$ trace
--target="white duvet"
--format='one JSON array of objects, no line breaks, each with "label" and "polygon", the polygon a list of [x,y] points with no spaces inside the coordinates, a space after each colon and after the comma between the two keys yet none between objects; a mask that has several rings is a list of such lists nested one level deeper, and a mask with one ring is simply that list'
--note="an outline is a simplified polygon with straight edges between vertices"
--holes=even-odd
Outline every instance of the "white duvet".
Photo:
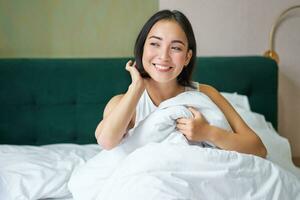
[{"label": "white duvet", "polygon": [[[139,199],[173,200],[184,199],[188,200],[209,199],[300,199],[300,171],[291,163],[289,143],[272,129],[262,116],[243,109],[236,108],[247,123],[258,133],[268,150],[268,160],[253,156],[230,151],[221,150],[204,141],[191,146],[182,134],[176,131],[175,119],[182,117],[192,117],[186,106],[192,106],[197,108],[211,124],[226,129],[230,131],[230,126],[218,108],[202,93],[190,91],[181,94],[160,104],[159,108],[129,132],[128,137],[124,139],[121,145],[109,151],[104,150],[74,171],[69,182],[69,188],[73,195],[74,199],[78,199],[129,200]],[[214,148],[203,148],[210,145]]]},{"label": "white duvet", "polygon": [[51,198],[51,199],[58,198],[61,200],[71,196],[71,195],[67,187],[67,183],[74,168],[97,154],[100,150],[98,145],[57,144],[53,144],[51,145],[38,146],[18,145],[0,145],[0,200],[31,200]]}]

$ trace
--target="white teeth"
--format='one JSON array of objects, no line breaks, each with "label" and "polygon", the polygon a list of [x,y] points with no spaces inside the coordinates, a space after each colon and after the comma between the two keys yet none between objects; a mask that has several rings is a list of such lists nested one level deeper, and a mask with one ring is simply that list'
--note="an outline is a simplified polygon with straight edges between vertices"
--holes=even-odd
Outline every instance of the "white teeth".
[{"label": "white teeth", "polygon": [[166,70],[170,68],[169,66],[164,66],[156,64],[155,63],[155,67],[162,70]]}]

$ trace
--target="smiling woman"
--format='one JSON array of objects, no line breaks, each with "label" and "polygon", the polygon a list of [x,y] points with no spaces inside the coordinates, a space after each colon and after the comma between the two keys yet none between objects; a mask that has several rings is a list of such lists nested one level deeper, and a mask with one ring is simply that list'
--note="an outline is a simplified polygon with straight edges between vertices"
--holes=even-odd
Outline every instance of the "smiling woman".
[{"label": "smiling woman", "polygon": [[[196,57],[196,43],[192,27],[185,15],[178,11],[162,10],[152,16],[143,27],[137,38],[135,45],[135,56],[136,62],[128,61],[125,68],[131,74],[131,82],[126,93],[114,96],[108,103],[105,108],[102,121],[98,125],[95,132],[96,140],[105,150],[92,159],[84,166],[75,171],[69,183],[69,187],[76,199],[83,199],[90,195],[106,199],[98,190],[94,194],[90,192],[90,188],[100,184],[104,187],[111,188],[109,180],[111,173],[118,169],[118,164],[130,157],[139,148],[148,147],[151,142],[158,143],[157,150],[166,144],[170,150],[183,147],[190,150],[195,148],[197,152],[209,147],[216,149],[221,149],[228,153],[236,152],[238,157],[246,154],[266,158],[267,150],[257,133],[249,127],[229,102],[212,86],[195,82],[191,79]],[[182,158],[175,160],[179,163],[192,162],[189,166],[194,166],[192,160],[201,162],[202,154],[193,157],[192,152],[183,156],[194,158],[189,161]],[[175,153],[170,153],[166,159],[161,161],[162,164],[167,164],[173,156],[185,152],[189,152],[183,149]],[[82,179],[92,185],[82,189]],[[239,163],[232,161],[237,157],[226,155],[233,159],[227,163]],[[198,178],[195,185],[201,185],[198,181],[202,180]],[[123,175],[122,169],[119,176]],[[131,165],[139,165],[135,162]],[[127,184],[126,180],[122,185]],[[107,163],[104,167],[102,163]]]},{"label": "smiling woman", "polygon": [[[154,81],[159,82],[164,82],[173,81],[176,86],[177,79],[183,68],[187,66],[192,56],[192,50],[188,49],[188,45],[187,38],[184,32],[180,26],[175,21],[169,20],[161,20],[154,25],[150,31],[147,38],[145,42],[142,62],[145,70]],[[161,72],[163,73],[156,73]]]},{"label": "smiling woman", "polygon": [[[291,164],[289,143],[271,128],[269,121],[277,128],[277,91],[278,69],[275,62],[266,58],[257,56],[237,57],[199,57],[195,65],[196,51],[195,38],[190,24],[182,12],[163,10],[155,14],[148,20],[137,38],[135,48],[135,62],[129,58],[49,59],[0,59],[0,143],[5,145],[0,145],[0,199],[48,199],[70,197],[72,191],[74,200],[105,199],[127,200],[174,199],[300,199],[300,171]],[[40,145],[58,143],[72,143],[83,144],[96,142],[93,131],[100,145],[85,146],[60,144],[41,146]],[[91,9],[81,8],[79,2],[73,1],[77,9],[86,17],[91,16]],[[210,84],[222,91],[238,93],[227,100],[215,89]],[[107,34],[117,26],[124,28],[114,19],[111,26],[107,28]],[[100,11],[102,15],[114,15],[114,12]],[[128,6],[133,13],[143,10]],[[114,6],[116,1],[101,1]],[[101,24],[98,19],[90,18],[90,24],[96,21]],[[86,28],[79,23],[76,28],[82,30]],[[124,20],[130,24],[126,29],[132,28],[130,23],[137,22]],[[247,95],[250,99],[240,97],[237,94]],[[93,32],[94,36],[106,38]],[[78,36],[79,32],[74,32],[73,37]],[[264,159],[266,152],[265,146],[269,155]],[[117,38],[117,43],[125,38]],[[55,5],[59,7],[60,3],[56,1]],[[34,148],[26,145],[38,145]],[[71,13],[65,12],[66,18]],[[77,10],[71,7],[70,12]],[[265,118],[257,113],[265,114]],[[191,78],[194,66],[195,72]]]},{"label": "smiling woman", "polygon": [[[156,13],[145,24],[137,38],[135,46],[135,53],[136,63],[128,62],[125,69],[129,72],[132,78],[132,82],[128,89],[127,93],[115,96],[106,106],[103,119],[99,124],[95,133],[98,143],[106,149],[111,149],[117,146],[122,140],[128,131],[137,125],[141,118],[145,118],[152,112],[163,102],[189,90],[198,90],[207,95],[212,102],[222,111],[231,127],[233,134],[227,135],[228,131],[219,127],[212,126],[201,113],[193,108],[188,108],[194,117],[191,119],[177,119],[177,127],[181,134],[185,136],[189,141],[194,142],[208,141],[218,147],[223,149],[236,151],[265,157],[267,152],[262,142],[253,130],[251,130],[235,110],[216,89],[208,85],[198,84],[193,84],[191,80],[192,71],[195,65],[196,49],[196,43],[192,27],[185,15],[178,11],[163,10]],[[140,113],[141,107],[150,107],[148,112]]]}]

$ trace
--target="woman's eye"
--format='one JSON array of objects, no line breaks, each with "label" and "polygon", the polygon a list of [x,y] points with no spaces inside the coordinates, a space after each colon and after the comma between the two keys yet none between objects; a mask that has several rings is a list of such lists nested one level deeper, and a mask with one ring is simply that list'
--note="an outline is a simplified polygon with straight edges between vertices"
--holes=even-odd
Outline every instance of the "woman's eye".
[{"label": "woman's eye", "polygon": [[172,47],[173,50],[179,51],[183,50],[179,47]]},{"label": "woman's eye", "polygon": [[149,44],[152,46],[158,47],[159,45],[160,44],[156,43],[153,42]]}]

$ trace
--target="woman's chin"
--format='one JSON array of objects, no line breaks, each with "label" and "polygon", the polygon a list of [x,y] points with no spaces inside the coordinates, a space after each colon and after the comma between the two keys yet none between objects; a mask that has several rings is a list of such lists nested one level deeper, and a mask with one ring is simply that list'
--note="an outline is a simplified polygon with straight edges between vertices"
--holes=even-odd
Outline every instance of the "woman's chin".
[{"label": "woman's chin", "polygon": [[150,74],[151,79],[149,79],[149,81],[162,84],[166,84],[171,82],[177,79],[175,78],[168,77],[156,76],[151,76]]}]

